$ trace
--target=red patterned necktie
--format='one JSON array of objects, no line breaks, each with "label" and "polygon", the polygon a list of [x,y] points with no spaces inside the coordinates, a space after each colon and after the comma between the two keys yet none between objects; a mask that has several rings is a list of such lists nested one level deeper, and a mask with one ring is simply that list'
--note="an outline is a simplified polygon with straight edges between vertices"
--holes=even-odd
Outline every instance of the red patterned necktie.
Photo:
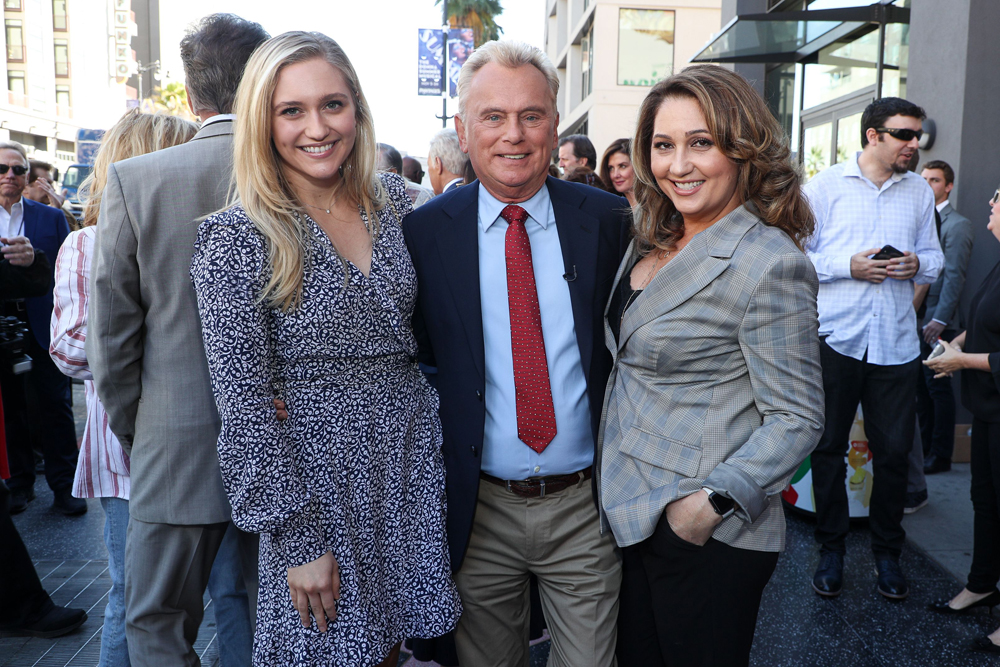
[{"label": "red patterned necktie", "polygon": [[505,237],[505,246],[508,298],[510,317],[517,419],[518,437],[534,451],[541,453],[556,435],[556,426],[536,288],[529,240],[525,225],[528,214],[521,206],[507,205],[500,214],[509,224]]}]

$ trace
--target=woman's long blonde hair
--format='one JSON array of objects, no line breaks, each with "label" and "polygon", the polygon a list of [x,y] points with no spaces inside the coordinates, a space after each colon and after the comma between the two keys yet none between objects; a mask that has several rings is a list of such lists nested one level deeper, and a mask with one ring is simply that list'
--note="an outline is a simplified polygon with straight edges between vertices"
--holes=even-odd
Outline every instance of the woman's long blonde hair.
[{"label": "woman's long blonde hair", "polygon": [[356,136],[354,147],[341,167],[341,178],[330,195],[360,204],[368,219],[373,240],[378,233],[378,218],[375,212],[385,206],[386,194],[376,174],[377,147],[371,112],[360,86],[356,72],[343,50],[335,41],[320,33],[293,31],[272,38],[258,47],[248,62],[237,93],[235,107],[236,118],[234,142],[234,178],[238,200],[267,242],[271,272],[261,297],[269,306],[288,310],[295,307],[301,291],[309,234],[303,215],[305,207],[295,198],[283,169],[283,163],[272,141],[272,101],[280,73],[286,66],[318,58],[325,60],[342,74],[352,93],[355,106]]},{"label": "woman's long blonde hair", "polygon": [[125,113],[113,127],[105,133],[98,151],[92,171],[80,186],[80,199],[85,202],[83,227],[96,225],[104,190],[106,186],[108,168],[113,163],[187,142],[193,138],[199,129],[197,125],[182,118],[163,114],[147,114],[135,108]]}]

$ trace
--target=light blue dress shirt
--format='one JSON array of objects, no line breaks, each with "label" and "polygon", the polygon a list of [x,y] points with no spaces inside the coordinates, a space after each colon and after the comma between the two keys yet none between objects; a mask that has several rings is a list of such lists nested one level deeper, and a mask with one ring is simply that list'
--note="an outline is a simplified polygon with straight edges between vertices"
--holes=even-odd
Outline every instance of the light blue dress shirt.
[{"label": "light blue dress shirt", "polygon": [[[878,365],[896,365],[908,362],[919,356],[919,342],[915,312],[913,306],[914,284],[931,284],[942,270],[944,259],[936,233],[933,192],[924,179],[914,173],[894,174],[878,188],[861,173],[857,153],[847,161],[829,167],[803,187],[816,219],[815,231],[805,244],[806,253],[815,266],[820,282],[818,295],[819,333],[836,352],[860,360],[867,354],[867,362]],[[851,255],[872,248],[880,248],[888,244],[900,250],[915,252],[919,261],[919,269],[913,279],[904,281],[888,278],[879,284],[853,279],[850,270]]]},{"label": "light blue dress shirt", "polygon": [[478,212],[478,244],[486,377],[485,405],[486,415],[481,470],[500,479],[519,480],[535,477],[573,473],[593,464],[594,445],[586,382],[576,335],[568,282],[563,277],[565,271],[558,231],[547,187],[543,187],[530,199],[519,204],[530,215],[525,224],[529,238],[557,429],[556,436],[542,453],[536,453],[518,438],[505,253],[505,239],[508,223],[500,215],[506,204],[497,200],[480,184]]}]

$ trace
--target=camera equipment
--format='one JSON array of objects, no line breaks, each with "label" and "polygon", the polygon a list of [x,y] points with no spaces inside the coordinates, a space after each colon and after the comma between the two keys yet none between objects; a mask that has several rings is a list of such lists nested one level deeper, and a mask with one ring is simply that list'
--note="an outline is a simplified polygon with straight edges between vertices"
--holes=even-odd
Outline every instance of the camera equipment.
[{"label": "camera equipment", "polygon": [[26,337],[30,334],[26,324],[16,317],[12,316],[0,317],[0,364],[10,368],[14,374],[20,374],[30,371],[32,367],[32,359],[24,352],[26,345]]}]

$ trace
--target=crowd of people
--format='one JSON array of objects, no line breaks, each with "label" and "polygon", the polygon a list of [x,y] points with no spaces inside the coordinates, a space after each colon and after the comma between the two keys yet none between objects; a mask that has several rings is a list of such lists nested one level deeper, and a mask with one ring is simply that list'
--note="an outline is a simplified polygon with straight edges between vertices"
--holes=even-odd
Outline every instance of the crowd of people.
[{"label": "crowd of people", "polygon": [[[963,400],[975,416],[972,432],[975,557],[966,588],[932,608],[947,615],[1000,603],[1000,340],[999,267],[986,278],[963,321],[958,305],[972,244],[972,225],[948,204],[955,172],[938,160],[913,173],[924,111],[902,98],[875,99],[862,114],[861,150],[804,184],[780,126],[749,82],[721,66],[693,65],[653,86],[639,109],[634,137],[615,140],[600,157],[586,135],[558,136],[558,72],[540,49],[515,41],[489,42],[472,52],[459,73],[456,125],[433,136],[425,167],[377,140],[372,114],[349,56],[326,35],[294,31],[271,38],[257,23],[218,13],[195,25],[181,43],[189,105],[201,124],[131,110],[105,135],[85,191],[83,227],[71,233],[47,165],[31,163],[18,143],[0,143],[0,287],[7,313],[23,321],[31,371],[0,367],[7,451],[1,449],[0,588],[0,629],[51,637],[77,629],[87,614],[51,603],[10,518],[34,500],[34,449],[41,450],[56,509],[70,515],[86,512],[85,498],[101,498],[111,579],[99,665],[198,665],[194,649],[206,588],[216,602],[221,664],[395,666],[404,639],[447,666],[527,665],[529,628],[543,616],[551,637],[550,666],[748,665],[760,601],[786,540],[781,491],[811,453],[820,560],[811,585],[821,597],[841,594],[848,523],[845,456],[855,412],[862,405],[875,471],[869,519],[880,594],[895,601],[908,597],[910,587],[900,566],[903,514],[927,503],[925,475],[950,469],[956,413],[949,375],[962,370]],[[86,383],[87,423],[78,455],[69,398],[71,376]],[[975,642],[977,649],[1000,654],[1000,630]],[[988,227],[1000,239],[1000,189]]]}]

